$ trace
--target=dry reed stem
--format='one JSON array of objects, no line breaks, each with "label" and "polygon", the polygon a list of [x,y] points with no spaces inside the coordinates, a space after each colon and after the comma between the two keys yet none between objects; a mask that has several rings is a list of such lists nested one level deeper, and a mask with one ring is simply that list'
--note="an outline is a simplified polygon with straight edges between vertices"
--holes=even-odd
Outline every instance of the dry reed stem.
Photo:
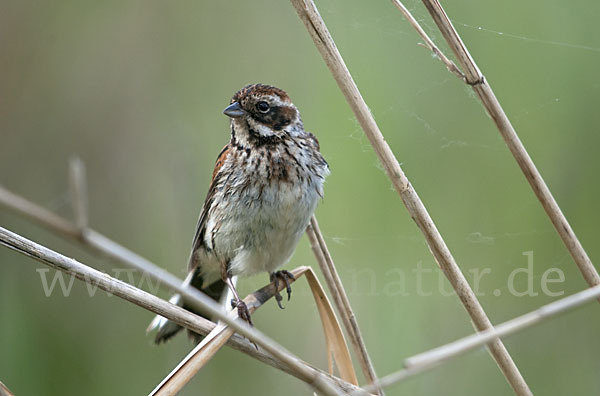
[{"label": "dry reed stem", "polygon": [[[82,229],[75,225],[45,209],[11,192],[0,186],[0,204],[52,230],[57,231],[66,236],[75,239],[95,251],[108,256],[114,261],[124,264],[142,271],[161,284],[164,280],[170,289],[180,293],[185,292],[182,286],[183,282],[149,261],[102,235],[88,228]],[[73,191],[85,191],[85,176],[82,163],[72,163],[70,167],[70,177]],[[80,201],[81,193],[73,193],[74,202]],[[349,331],[354,346],[356,336]],[[367,354],[363,342],[360,338],[364,350],[363,354]],[[339,305],[338,310],[342,312]]]},{"label": "dry reed stem", "polygon": [[[305,275],[310,286],[322,321],[328,351],[329,373],[333,375],[333,367],[332,356],[337,364],[341,378],[354,385],[359,385],[356,376],[343,334],[335,316],[333,309],[315,275],[310,267],[302,266],[291,271],[294,276],[290,283]],[[151,393],[150,396],[161,396],[174,394],[181,390],[185,385],[218,351],[234,333],[226,324],[219,322],[213,331],[209,333]],[[277,291],[272,283],[247,296],[244,300],[251,314],[253,313],[278,292],[282,291],[287,286],[281,281]],[[233,319],[237,318],[237,310],[233,310],[228,313]],[[223,299],[228,302],[232,296]]]},{"label": "dry reed stem", "polygon": [[[318,224],[316,217],[312,216],[306,232],[317,261],[323,273],[329,288],[332,294],[333,299],[352,344],[366,379],[369,384],[374,383],[377,378],[373,364],[369,356],[354,313],[342,282],[338,274]],[[383,391],[379,389],[377,393],[383,396]]]},{"label": "dry reed stem", "polygon": [[0,396],[14,396],[14,395],[0,380]]},{"label": "dry reed stem", "polygon": [[233,330],[229,329],[223,322],[219,321],[215,329],[208,334],[169,374],[148,396],[164,396],[177,394],[218,351],[230,339],[233,334]]},{"label": "dry reed stem", "polygon": [[[319,14],[313,0],[291,0],[293,5],[354,113],[380,160],[388,176],[399,194],[409,213],[424,235],[428,245],[438,264],[450,282],[471,318],[477,330],[481,331],[492,327],[491,323],[449,250],[419,197],[402,170],[398,162],[383,136],[370,111],[352,78],[323,20]],[[518,396],[528,396],[532,394],[513,360],[500,340],[495,340],[489,344],[489,351],[512,387]]]},{"label": "dry reed stem", "polygon": [[[0,227],[0,243],[11,249],[50,266],[55,269],[69,274],[82,281],[96,286],[101,289],[173,321],[182,326],[204,335],[209,333],[206,322],[211,323],[214,329],[213,323],[186,310],[126,283],[103,273]],[[238,333],[244,336],[258,345],[293,371],[295,376],[327,395],[338,395],[342,394],[340,390],[330,376],[323,375],[320,371],[314,369],[256,329],[250,327],[244,322],[231,319],[216,302],[197,290],[196,291],[184,289],[182,294],[186,301],[193,299],[200,303],[202,309],[206,314],[217,318],[226,323]]]},{"label": "dry reed stem", "polygon": [[[511,335],[538,324],[590,302],[600,297],[600,285],[598,285],[545,305],[535,310],[497,325],[493,328],[474,334],[414,356],[405,359],[404,364],[406,368],[381,378],[376,385],[384,387],[388,386],[429,370],[449,360],[488,343],[497,338]],[[362,391],[374,390],[374,386],[367,386],[364,390],[356,392],[352,395],[360,395]]]},{"label": "dry reed stem", "polygon": [[[235,334],[223,321],[218,321],[215,327],[211,332],[204,336],[200,343],[194,347],[178,365],[162,380],[148,396],[161,396],[177,394],[216,353]],[[227,302],[231,300],[234,296],[231,289],[227,289],[225,296],[220,302],[225,310],[227,308]],[[237,287],[238,276],[232,277],[232,284]],[[229,311],[228,315],[235,317],[233,312]]]},{"label": "dry reed stem", "polygon": [[[186,296],[190,303],[196,307],[201,308],[201,304],[194,300],[195,289],[182,287],[183,281],[142,257],[95,231],[89,228],[82,230],[67,220],[18,195],[11,192],[0,185],[0,205],[37,223],[52,231],[56,231],[64,236],[75,240],[95,252],[108,257],[113,261],[139,270],[146,274],[153,279],[159,281],[160,286],[166,286],[171,290]],[[284,371],[301,379],[298,373],[284,365],[279,360],[261,352],[257,354],[253,346],[248,347],[238,343],[233,345],[233,347],[258,359],[258,360]],[[352,384],[342,381],[337,384],[341,389],[352,389]],[[211,321],[207,321],[208,326],[214,325]],[[335,376],[333,381],[339,381]],[[314,370],[321,371],[321,370],[310,367]]]},{"label": "dry reed stem", "polygon": [[332,306],[319,281],[311,267],[305,267],[303,273],[307,280],[317,307],[325,336],[329,367],[329,372],[333,375],[333,363],[336,363],[341,378],[355,385],[359,385],[346,341]]},{"label": "dry reed stem", "polygon": [[65,219],[42,207],[29,201],[22,197],[12,192],[0,185],[0,205],[51,230],[73,239],[80,239],[80,233],[75,225]]},{"label": "dry reed stem", "polygon": [[[36,222],[50,230],[77,241],[87,248],[108,258],[115,262],[138,270],[158,282],[159,286],[166,286],[169,290],[185,295],[188,291],[194,293],[195,288],[183,286],[183,281],[157,265],[90,228],[82,229],[59,216],[24,198],[0,186],[0,205]],[[198,308],[202,306],[194,297],[188,302]]]},{"label": "dry reed stem", "polygon": [[424,46],[428,49],[446,65],[446,69],[465,82],[467,82],[466,77],[453,61],[452,61],[439,49],[422,28],[420,25],[407,8],[398,0],[392,0],[394,4],[400,11],[417,32],[424,40]]},{"label": "dry reed stem", "polygon": [[[467,84],[471,85],[484,106],[488,114],[492,119],[545,211],[587,283],[591,286],[600,285],[600,276],[577,237],[521,141],[490,86],[467,49],[438,0],[422,0],[433,19],[463,68],[465,76],[464,80]],[[418,24],[403,11],[405,16],[422,37],[426,36]],[[392,0],[400,8],[400,0]]]}]

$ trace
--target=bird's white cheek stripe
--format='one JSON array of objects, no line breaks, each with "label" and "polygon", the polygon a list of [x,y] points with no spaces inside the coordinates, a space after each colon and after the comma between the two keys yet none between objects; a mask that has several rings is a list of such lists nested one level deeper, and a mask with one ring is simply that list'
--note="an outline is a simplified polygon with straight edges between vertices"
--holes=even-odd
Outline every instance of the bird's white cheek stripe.
[{"label": "bird's white cheek stripe", "polygon": [[270,128],[263,124],[254,120],[255,119],[249,118],[248,121],[249,126],[256,132],[260,135],[265,137],[267,136],[271,136],[275,135],[274,131]]}]

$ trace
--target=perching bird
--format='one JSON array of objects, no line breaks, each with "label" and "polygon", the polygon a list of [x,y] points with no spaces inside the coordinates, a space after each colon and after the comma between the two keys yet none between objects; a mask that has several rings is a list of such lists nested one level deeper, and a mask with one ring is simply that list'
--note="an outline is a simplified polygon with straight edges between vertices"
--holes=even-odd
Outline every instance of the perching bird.
[{"label": "perching bird", "polygon": [[[275,87],[261,84],[253,84],[243,88],[234,95],[229,106],[222,112],[231,118],[231,139],[218,156],[212,177],[212,181],[197,224],[189,264],[189,274],[185,281],[218,301],[223,294],[227,284],[232,291],[239,316],[252,325],[247,307],[239,297],[231,278],[237,275],[247,276],[266,271],[276,285],[280,279],[287,285],[288,300],[291,290],[288,283],[292,273],[277,270],[289,261],[323,193],[324,178],[329,174],[329,167],[319,150],[319,144],[314,135],[305,130],[299,112],[285,91]],[[168,339],[180,330],[181,326],[158,316],[149,327],[158,329],[155,340],[158,344]],[[191,310],[177,294],[171,301]],[[276,298],[280,307],[281,296],[277,293]]]}]

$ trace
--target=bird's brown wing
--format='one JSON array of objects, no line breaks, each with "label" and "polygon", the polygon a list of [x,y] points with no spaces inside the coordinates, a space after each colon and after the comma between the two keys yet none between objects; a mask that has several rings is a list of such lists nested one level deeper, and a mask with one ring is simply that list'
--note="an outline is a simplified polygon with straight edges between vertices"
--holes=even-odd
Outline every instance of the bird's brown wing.
[{"label": "bird's brown wing", "polygon": [[190,258],[188,270],[191,271],[197,267],[196,256],[195,252],[199,249],[209,249],[205,244],[205,238],[206,226],[209,212],[213,205],[217,187],[221,180],[222,176],[220,171],[231,151],[231,144],[227,144],[218,155],[212,177],[211,183],[203,206],[200,215],[197,225],[192,245],[192,250]]},{"label": "bird's brown wing", "polygon": [[[198,261],[198,256],[196,253],[198,249],[210,249],[205,243],[206,226],[209,213],[213,207],[216,191],[223,175],[220,172],[230,152],[231,147],[229,143],[223,149],[218,156],[213,173],[211,182],[197,225],[193,241],[191,254],[188,266],[189,270],[193,275],[190,280],[190,285],[200,290],[218,302],[225,291],[226,285],[221,278],[208,284],[207,285],[202,274],[201,267],[202,263]],[[172,324],[169,326],[163,326],[157,333],[155,341],[158,343],[166,341],[177,333],[182,327]],[[193,306],[188,305],[184,300],[182,307],[202,316],[205,316]],[[203,337],[189,330],[188,333],[196,342],[200,342]]]}]

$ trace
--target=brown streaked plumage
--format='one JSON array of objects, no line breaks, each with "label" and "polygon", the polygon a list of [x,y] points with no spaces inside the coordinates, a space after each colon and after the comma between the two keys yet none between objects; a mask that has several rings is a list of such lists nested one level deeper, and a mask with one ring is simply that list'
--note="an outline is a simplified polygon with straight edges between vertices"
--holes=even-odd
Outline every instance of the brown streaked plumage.
[{"label": "brown streaked plumage", "polygon": [[[233,291],[240,317],[251,323],[247,309],[237,294],[231,278],[237,275],[250,275],[264,271],[269,273],[271,281],[288,283],[290,272],[276,270],[289,260],[323,192],[323,180],[329,173],[328,165],[320,153],[317,138],[305,130],[298,111],[285,91],[275,87],[261,84],[253,84],[243,88],[235,94],[224,113],[231,118],[231,139],[218,156],[212,176],[212,180],[198,221],[193,241],[186,282],[203,291],[217,300],[223,295],[226,284]],[[181,327],[162,318],[155,320],[151,326],[158,328],[156,342],[164,341],[174,335]],[[189,309],[176,295],[172,300]],[[277,304],[283,299],[278,295]],[[288,300],[291,291],[288,284]]]}]

